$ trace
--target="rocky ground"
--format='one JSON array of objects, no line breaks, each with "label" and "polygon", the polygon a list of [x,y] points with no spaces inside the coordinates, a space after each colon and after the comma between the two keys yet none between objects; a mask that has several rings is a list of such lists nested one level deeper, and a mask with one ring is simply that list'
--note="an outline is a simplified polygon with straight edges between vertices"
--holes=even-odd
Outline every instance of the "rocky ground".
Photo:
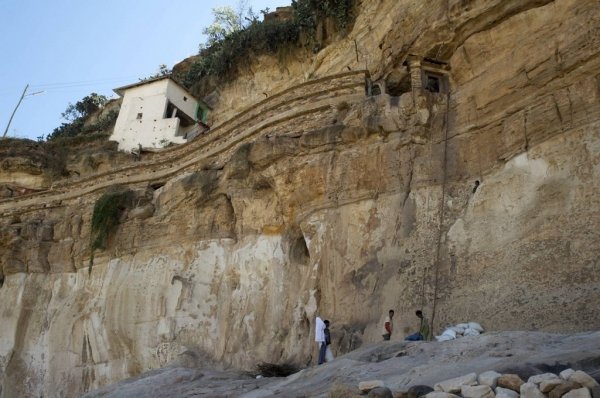
[{"label": "rocky ground", "polygon": [[[596,380],[600,380],[600,331],[569,335],[534,332],[496,332],[444,342],[405,342],[401,341],[379,342],[364,346],[329,363],[304,369],[286,378],[257,378],[253,374],[215,369],[197,353],[187,352],[167,367],[88,393],[86,398],[105,397],[244,397],[248,398],[269,397],[351,397],[360,395],[359,383],[378,380],[392,392],[394,397],[411,397],[407,393],[410,387],[421,385],[456,393],[460,392],[444,387],[443,381],[475,373],[481,378],[483,372],[493,371],[503,374],[513,374],[541,389],[541,380],[529,379],[533,375],[551,373],[558,374],[568,368],[584,371]],[[590,389],[590,398],[595,398],[598,391]],[[471,395],[476,391],[462,391],[463,396]],[[494,391],[487,391],[489,398],[494,398]],[[549,394],[534,395],[543,398]]]}]

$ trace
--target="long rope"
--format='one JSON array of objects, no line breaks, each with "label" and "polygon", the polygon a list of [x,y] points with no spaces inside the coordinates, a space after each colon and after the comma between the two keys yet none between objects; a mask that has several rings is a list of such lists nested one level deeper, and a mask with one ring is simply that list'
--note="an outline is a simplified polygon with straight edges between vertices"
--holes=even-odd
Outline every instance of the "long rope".
[{"label": "long rope", "polygon": [[445,213],[445,201],[447,178],[447,158],[448,136],[448,121],[450,97],[450,93],[448,91],[446,99],[446,108],[444,124],[445,133],[444,138],[443,169],[442,186],[442,190],[440,204],[440,213],[438,234],[436,252],[436,257],[434,266],[435,268],[434,291],[430,330],[432,331],[436,314],[438,295],[440,261],[441,243]]}]

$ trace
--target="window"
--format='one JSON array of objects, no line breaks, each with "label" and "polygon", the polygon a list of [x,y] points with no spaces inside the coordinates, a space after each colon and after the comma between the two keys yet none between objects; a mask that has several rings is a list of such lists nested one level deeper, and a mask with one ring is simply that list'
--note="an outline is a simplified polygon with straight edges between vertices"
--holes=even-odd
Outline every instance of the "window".
[{"label": "window", "polygon": [[425,70],[423,73],[423,89],[430,92],[435,93],[447,93],[449,88],[448,83],[447,76],[440,73],[436,73],[432,71]]},{"label": "window", "polygon": [[439,77],[430,75],[428,75],[426,84],[425,89],[428,91],[435,93],[439,93],[440,91],[440,81]]},{"label": "window", "polygon": [[178,112],[177,106],[176,108],[175,105],[169,101],[167,101],[167,105],[165,113],[164,118],[174,118],[177,116]]},{"label": "window", "polygon": [[207,123],[209,111],[208,107],[201,103],[198,103],[196,110],[196,118],[203,123]]},{"label": "window", "polygon": [[137,120],[141,120],[143,115],[143,113],[137,113],[137,117],[136,118]]},{"label": "window", "polygon": [[165,111],[164,118],[167,119],[179,118],[181,127],[188,127],[196,123],[194,120],[184,112],[182,111],[169,101],[167,101],[167,105]]}]

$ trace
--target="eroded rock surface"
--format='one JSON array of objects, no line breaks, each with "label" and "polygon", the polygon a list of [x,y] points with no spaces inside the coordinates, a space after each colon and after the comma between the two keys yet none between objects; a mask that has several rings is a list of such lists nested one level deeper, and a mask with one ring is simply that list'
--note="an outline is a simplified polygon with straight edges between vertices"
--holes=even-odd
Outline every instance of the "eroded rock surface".
[{"label": "eroded rock surface", "polygon": [[[182,396],[206,395],[218,397],[230,395],[247,398],[308,396],[315,397],[361,397],[361,381],[369,380],[376,381],[372,386],[384,384],[397,397],[410,396],[418,385],[426,398],[452,398],[461,396],[441,391],[426,392],[425,387],[431,386],[444,379],[451,378],[462,379],[466,372],[496,369],[500,372],[517,370],[523,378],[540,373],[551,364],[556,369],[563,369],[572,366],[599,376],[597,360],[599,350],[595,341],[599,333],[564,335],[529,332],[500,332],[448,342],[381,342],[368,345],[323,365],[310,367],[286,378],[268,378],[254,379],[232,372],[224,373],[204,368],[201,362],[185,366],[175,363],[167,368],[145,374],[139,378],[129,380],[85,394],[87,398],[101,397],[110,398],[135,396],[142,397],[160,396],[166,398]],[[504,357],[494,356],[489,350],[490,346],[509,347],[513,355]],[[496,397],[519,397],[517,392],[496,387]],[[375,352],[386,359],[376,362],[371,361]],[[215,373],[221,377],[220,381],[215,378]],[[399,356],[400,351],[406,355]]]},{"label": "eroded rock surface", "polygon": [[[383,94],[372,96],[357,93],[356,84],[286,99],[287,94],[230,130],[223,128],[223,141],[205,144],[200,152],[175,149],[179,157],[157,156],[157,163],[103,173],[60,186],[41,195],[0,202],[0,377],[4,396],[73,396],[166,365],[184,351],[201,350],[218,362],[238,368],[250,368],[260,361],[308,364],[316,353],[311,333],[316,312],[332,321],[333,352],[340,354],[380,339],[380,328],[389,307],[396,310],[394,341],[419,328],[413,310],[423,308],[437,334],[447,325],[466,319],[479,321],[487,330],[537,330],[569,332],[600,328],[598,249],[600,245],[600,5],[596,0],[449,1],[387,0],[361,3],[357,22],[347,38],[336,41],[309,60],[291,60],[285,73],[269,59],[253,76],[244,76],[223,89],[216,109],[231,109],[233,114],[258,101],[263,91],[271,93],[314,77],[367,68]],[[113,180],[131,188],[140,200],[124,213],[105,250],[96,253],[92,271],[88,275],[90,223],[94,203]],[[445,64],[449,93],[401,92],[409,55]],[[485,349],[501,359],[511,350],[508,344]],[[352,73],[339,79],[357,79]]]}]

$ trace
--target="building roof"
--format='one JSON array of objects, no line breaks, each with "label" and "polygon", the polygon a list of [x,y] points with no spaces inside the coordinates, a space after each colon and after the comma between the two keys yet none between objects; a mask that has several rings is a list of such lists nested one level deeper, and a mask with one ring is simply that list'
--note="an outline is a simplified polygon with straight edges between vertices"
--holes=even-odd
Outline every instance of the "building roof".
[{"label": "building roof", "polygon": [[138,82],[113,89],[114,92],[121,96],[123,96],[125,91],[129,89],[133,88],[165,79],[169,79],[174,82],[176,82],[174,80],[170,78],[170,76],[166,75],[168,76],[162,76],[154,78],[143,80]]},{"label": "building roof", "polygon": [[191,97],[198,103],[203,105],[212,110],[212,107],[203,100],[197,98],[191,94],[189,92],[186,87],[177,82],[176,80],[172,79],[170,75],[164,75],[166,76],[161,76],[144,80],[138,82],[113,89],[114,92],[120,96],[124,96],[124,92],[129,89],[167,79],[174,83],[188,93],[190,97]]}]

